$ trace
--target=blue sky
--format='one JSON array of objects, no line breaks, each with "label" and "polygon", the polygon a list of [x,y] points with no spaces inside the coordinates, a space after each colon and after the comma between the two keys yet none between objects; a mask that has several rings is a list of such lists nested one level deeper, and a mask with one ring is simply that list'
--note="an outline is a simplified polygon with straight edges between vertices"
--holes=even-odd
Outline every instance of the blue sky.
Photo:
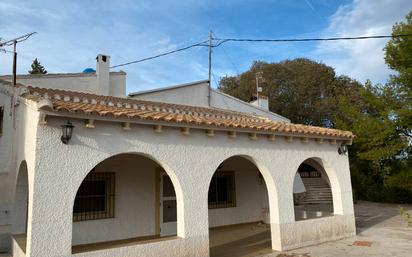
[{"label": "blue sky", "polygon": [[[39,32],[28,40],[18,45],[18,73],[25,74],[29,70],[32,60],[37,57],[50,73],[65,72],[78,72],[87,67],[94,67],[96,54],[103,53],[111,56],[111,64],[114,65],[150,56],[191,44],[207,40],[210,28],[219,37],[258,38],[278,38],[348,36],[389,34],[394,23],[401,20],[412,8],[412,0],[355,0],[351,1],[319,0],[288,0],[266,1],[248,0],[202,1],[198,0],[160,1],[29,1],[1,0],[0,5],[0,38],[8,39],[33,31]],[[362,82],[369,78],[374,82],[385,82],[390,72],[384,63],[382,50],[387,39],[363,41],[310,43],[228,43],[214,50],[213,59],[213,76],[212,81],[215,86],[221,76],[235,75],[248,69],[254,60],[262,60],[272,62],[299,57],[305,57],[323,62],[335,68],[337,73],[351,76]],[[129,92],[205,79],[207,79],[208,56],[207,48],[201,47],[158,59],[120,68],[127,72],[127,91]],[[0,52],[0,74],[11,74],[12,54]]]}]

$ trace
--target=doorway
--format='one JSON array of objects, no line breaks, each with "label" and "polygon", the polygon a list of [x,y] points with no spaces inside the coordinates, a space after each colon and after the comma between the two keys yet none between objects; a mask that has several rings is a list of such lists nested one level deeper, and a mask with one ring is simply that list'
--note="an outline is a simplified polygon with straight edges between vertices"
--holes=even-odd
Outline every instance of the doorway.
[{"label": "doorway", "polygon": [[177,213],[176,196],[174,188],[171,180],[169,176],[165,172],[161,172],[160,177],[160,190],[159,194],[160,198],[159,211],[160,215],[160,236],[171,236],[177,234]]}]

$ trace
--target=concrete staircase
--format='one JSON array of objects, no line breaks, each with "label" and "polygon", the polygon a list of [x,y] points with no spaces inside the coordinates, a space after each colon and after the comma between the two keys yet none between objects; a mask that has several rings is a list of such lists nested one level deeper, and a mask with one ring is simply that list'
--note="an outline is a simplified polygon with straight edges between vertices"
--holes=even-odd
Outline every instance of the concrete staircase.
[{"label": "concrete staircase", "polygon": [[305,197],[303,201],[304,204],[332,204],[333,202],[332,198],[333,200],[331,189],[329,185],[324,179],[320,178],[302,178],[303,184],[304,184],[306,189],[306,193]]}]

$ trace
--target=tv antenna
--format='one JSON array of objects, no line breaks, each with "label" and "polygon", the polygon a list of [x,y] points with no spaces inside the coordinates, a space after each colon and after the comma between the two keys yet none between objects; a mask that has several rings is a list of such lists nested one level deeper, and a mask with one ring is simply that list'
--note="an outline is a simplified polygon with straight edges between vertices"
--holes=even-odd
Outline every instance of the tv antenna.
[{"label": "tv antenna", "polygon": [[17,43],[19,43],[26,40],[33,35],[37,33],[38,32],[34,32],[27,34],[4,42],[0,42],[0,48],[5,46],[9,46],[13,45],[13,83],[14,87],[16,85],[17,61],[17,56],[16,47]]}]

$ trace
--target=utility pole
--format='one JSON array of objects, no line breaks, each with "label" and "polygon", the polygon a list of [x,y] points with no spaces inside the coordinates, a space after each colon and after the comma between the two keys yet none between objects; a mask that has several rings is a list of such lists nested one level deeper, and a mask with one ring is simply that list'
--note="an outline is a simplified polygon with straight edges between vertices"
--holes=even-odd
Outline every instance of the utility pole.
[{"label": "utility pole", "polygon": [[211,81],[212,57],[212,39],[213,41],[212,34],[212,30],[210,30],[209,35],[209,64],[208,79],[209,83],[208,92],[208,106],[212,105],[211,104]]},{"label": "utility pole", "polygon": [[0,47],[8,46],[13,45],[13,75],[12,77],[14,87],[16,85],[17,69],[17,54],[16,47],[17,43],[27,40],[28,38],[34,34],[36,34],[36,32],[33,32],[28,34],[9,40],[4,42],[0,42]]}]

